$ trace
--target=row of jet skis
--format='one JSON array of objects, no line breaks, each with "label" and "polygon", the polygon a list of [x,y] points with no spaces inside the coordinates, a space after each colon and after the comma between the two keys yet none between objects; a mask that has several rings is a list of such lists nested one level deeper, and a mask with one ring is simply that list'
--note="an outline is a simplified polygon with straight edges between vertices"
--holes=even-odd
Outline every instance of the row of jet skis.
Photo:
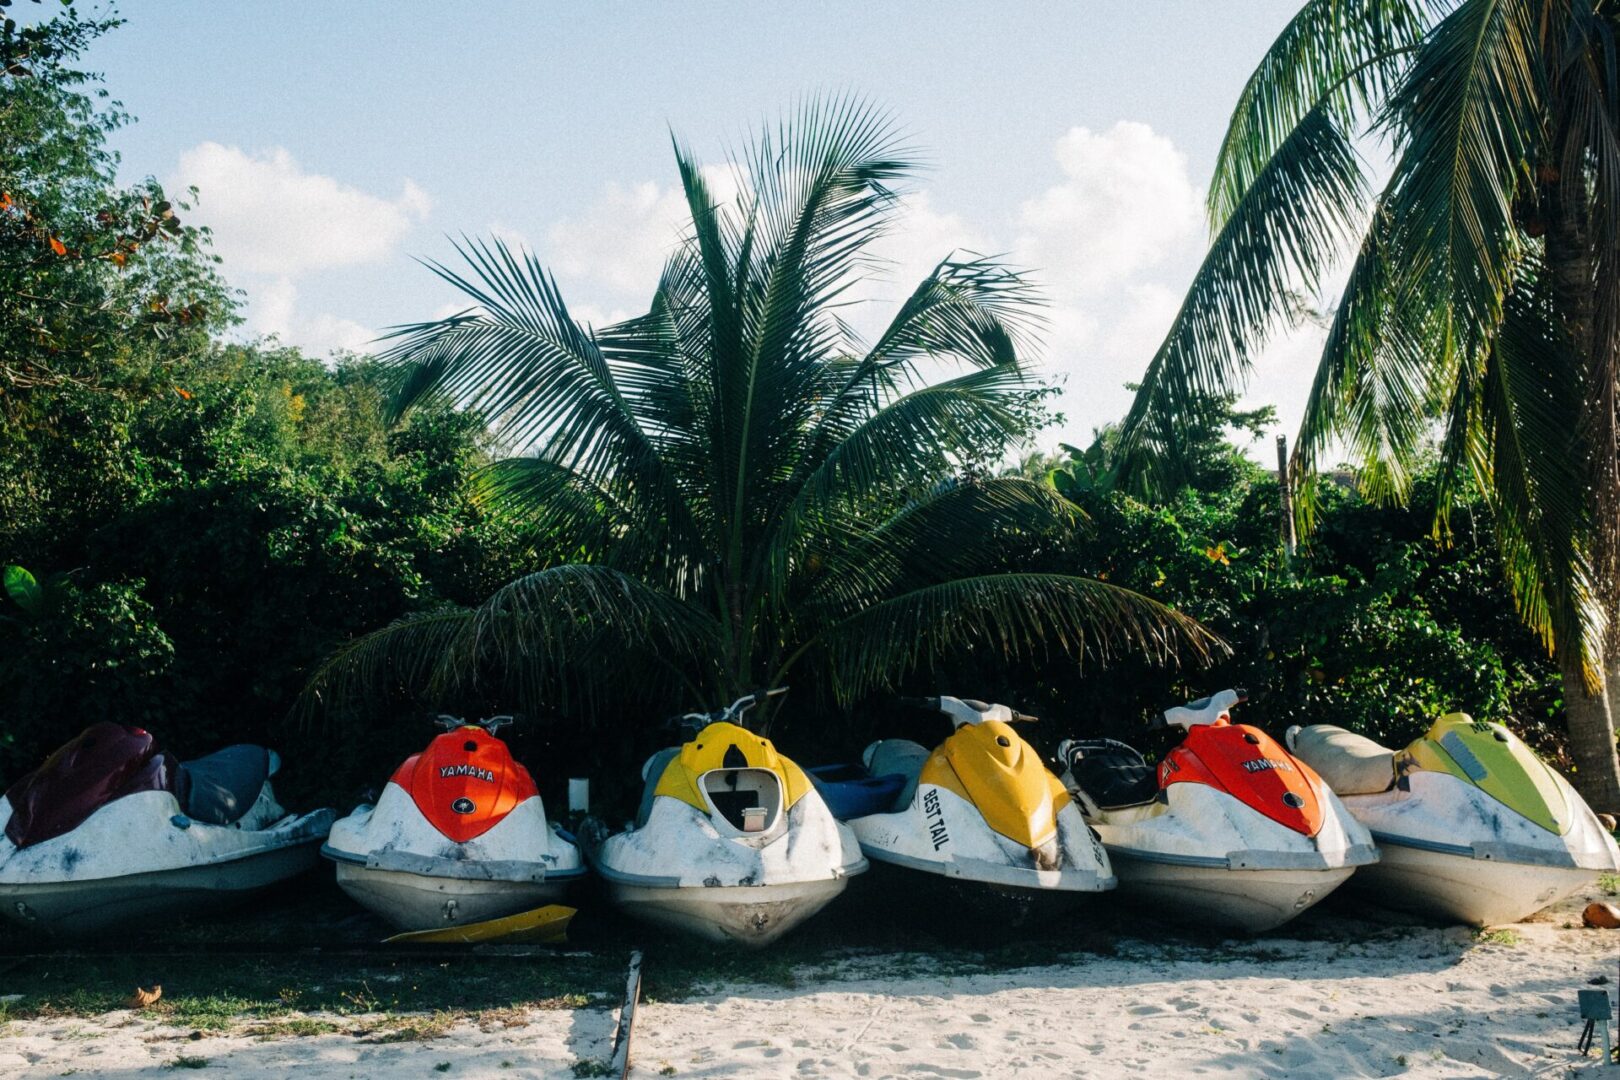
[{"label": "row of jet skis", "polygon": [[804,770],[743,724],[759,693],[712,713],[686,716],[691,738],[648,759],[637,817],[618,831],[585,817],[574,834],[548,818],[535,782],[497,734],[504,717],[472,724],[441,717],[446,730],[397,769],[376,801],[335,822],[332,810],[288,814],[272,792],[277,755],[257,746],[235,746],[196,761],[178,762],[141,729],[100,722],[63,747],[0,799],[0,914],[30,927],[76,935],[226,904],[311,867],[324,854],[347,894],[405,932],[435,932],[547,909],[592,869],[621,910],[646,921],[720,941],[762,946],[813,916],[869,868],[888,875],[912,898],[924,884],[945,888],[951,901],[1027,912],[1113,889],[1132,895],[1140,910],[1255,933],[1282,925],[1351,879],[1379,905],[1477,925],[1517,921],[1620,868],[1615,840],[1570,786],[1505,727],[1452,713],[1401,751],[1329,725],[1290,729],[1283,744],[1229,715],[1245,694],[1232,689],[1166,712],[1162,720],[1185,736],[1154,768],[1133,748],[1112,740],[1066,740],[1053,770],[1016,729],[1026,718],[1004,706],[945,696],[927,701],[951,726],[935,748],[893,738],[868,745],[859,763]]}]

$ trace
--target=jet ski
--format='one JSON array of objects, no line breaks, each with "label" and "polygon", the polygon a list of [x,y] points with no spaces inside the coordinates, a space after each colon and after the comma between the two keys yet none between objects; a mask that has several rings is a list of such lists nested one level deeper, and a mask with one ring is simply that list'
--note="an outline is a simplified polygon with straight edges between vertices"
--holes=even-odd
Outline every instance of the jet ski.
[{"label": "jet ski", "polygon": [[1087,823],[1101,835],[1123,892],[1153,905],[1145,909],[1189,920],[1256,933],[1277,927],[1323,899],[1361,867],[1375,863],[1378,857],[1372,838],[1315,773],[1260,729],[1231,722],[1230,709],[1247,699],[1242,690],[1228,690],[1164,712],[1161,726],[1185,729],[1186,737],[1154,770],[1136,749],[1115,740],[1065,740],[1059,747],[1066,787],[1074,793]]},{"label": "jet ski", "polygon": [[1513,733],[1499,723],[1477,722],[1464,713],[1442,716],[1427,733],[1398,752],[1341,728],[1325,724],[1291,728],[1286,737],[1295,754],[1315,767],[1377,841],[1383,856],[1356,884],[1382,905],[1475,925],[1517,922],[1591,884],[1600,873],[1620,871],[1620,850],[1582,798]]},{"label": "jet ski", "polygon": [[766,694],[750,694],[715,712],[686,714],[680,721],[695,734],[683,745],[653,754],[642,770],[645,788],[635,822],[614,836],[596,822],[587,850],[613,901],[629,915],[648,922],[717,941],[756,946],[769,944],[822,909],[868,866],[852,833],[835,819],[803,770],[776,750],[770,741],[740,726],[745,713],[765,697],[785,692],[781,687]]},{"label": "jet ski", "polygon": [[471,724],[443,714],[436,721],[445,729],[423,752],[410,756],[393,774],[375,805],[363,805],[334,825],[321,853],[335,864],[337,883],[354,899],[403,931],[443,929],[519,914],[560,900],[570,884],[586,873],[580,852],[572,837],[548,820],[535,782],[496,733],[513,718],[499,715]]},{"label": "jet ski", "polygon": [[115,928],[123,934],[160,918],[223,907],[312,867],[318,860],[316,847],[332,825],[333,811],[324,809],[301,815],[288,814],[277,802],[269,780],[279,771],[279,756],[263,747],[243,744],[182,763],[140,728],[102,721],[91,726],[10,787],[0,802],[0,914],[23,925],[66,935],[86,935]]},{"label": "jet ski", "polygon": [[908,740],[879,740],[864,749],[861,766],[831,766],[813,771],[831,799],[848,809],[848,823],[869,860],[905,870],[908,889],[931,881],[949,885],[955,898],[976,906],[987,904],[1016,919],[1030,913],[1032,908],[1114,888],[1115,878],[1103,847],[1086,826],[1065,788],[1010,725],[1032,719],[1001,705],[943,696],[915,702],[950,718],[954,731],[933,750]]}]

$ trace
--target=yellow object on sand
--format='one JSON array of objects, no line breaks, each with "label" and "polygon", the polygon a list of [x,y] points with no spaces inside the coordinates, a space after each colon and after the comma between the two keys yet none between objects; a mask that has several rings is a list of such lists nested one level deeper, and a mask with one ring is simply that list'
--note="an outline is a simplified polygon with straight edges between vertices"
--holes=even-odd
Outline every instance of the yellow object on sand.
[{"label": "yellow object on sand", "polygon": [[386,939],[386,943],[402,944],[544,943],[565,942],[567,928],[578,909],[561,905],[547,905],[532,910],[497,919],[436,929],[400,933]]}]

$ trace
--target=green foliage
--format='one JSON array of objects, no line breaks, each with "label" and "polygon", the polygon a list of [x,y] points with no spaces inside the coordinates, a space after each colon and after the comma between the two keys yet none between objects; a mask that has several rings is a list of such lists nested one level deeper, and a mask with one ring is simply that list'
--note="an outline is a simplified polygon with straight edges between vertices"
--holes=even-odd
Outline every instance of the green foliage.
[{"label": "green foliage", "polygon": [[1556,758],[1560,756],[1557,675],[1534,638],[1518,621],[1502,586],[1502,572],[1485,507],[1476,496],[1462,503],[1450,542],[1438,542],[1424,526],[1437,498],[1437,467],[1432,463],[1419,474],[1412,509],[1379,507],[1345,484],[1324,489],[1317,530],[1288,570],[1277,541],[1280,510],[1273,476],[1249,464],[1236,481],[1206,492],[1187,488],[1160,506],[1151,506],[1121,493],[1070,489],[1095,526],[1078,544],[1063,550],[1063,565],[1125,585],[1185,610],[1232,644],[1233,656],[1190,680],[1132,679],[1128,670],[1105,682],[1082,681],[1061,670],[1019,672],[1019,678],[1044,685],[1044,699],[1030,708],[1058,722],[1051,734],[1098,731],[1141,742],[1144,722],[1169,705],[1226,686],[1243,686],[1252,693],[1244,718],[1279,733],[1290,724],[1336,723],[1398,745],[1410,740],[1441,714],[1455,710],[1506,721]]}]

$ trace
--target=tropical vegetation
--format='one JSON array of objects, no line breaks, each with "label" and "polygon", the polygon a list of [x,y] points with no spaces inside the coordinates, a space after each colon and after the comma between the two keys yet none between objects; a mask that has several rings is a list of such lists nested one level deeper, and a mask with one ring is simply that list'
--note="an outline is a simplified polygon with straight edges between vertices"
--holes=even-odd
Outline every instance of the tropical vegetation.
[{"label": "tropical vegetation", "polygon": [[[1237,411],[1228,387],[1190,397],[1171,438],[1150,444],[1116,426],[1073,455],[1006,468],[1009,452],[1041,441],[1052,401],[1034,366],[1041,326],[1036,289],[1022,273],[976,256],[947,256],[867,343],[850,330],[847,302],[914,171],[880,114],[849,101],[809,105],[737,163],[739,198],[722,202],[690,152],[676,155],[693,221],[641,317],[613,327],[580,326],[534,258],[492,243],[465,243],[466,267],[439,268],[469,294],[467,313],[403,330],[375,357],[312,358],[272,341],[242,341],[232,291],[188,205],[210,196],[120,179],[108,139],[130,120],[80,58],[114,23],[67,13],[26,28],[0,20],[0,395],[0,786],[94,719],[143,724],[183,756],[248,738],[285,750],[284,796],[341,803],[376,783],[424,738],[423,708],[530,712],[510,737],[520,757],[565,758],[609,787],[666,737],[657,717],[774,681],[794,686],[772,724],[803,758],[847,753],[906,722],[883,690],[975,692],[1041,715],[1037,743],[1087,731],[1143,739],[1142,722],[1171,701],[1235,683],[1255,691],[1247,718],[1270,727],[1322,718],[1398,742],[1450,708],[1508,718],[1566,765],[1559,673],[1514,613],[1491,525],[1500,496],[1435,456],[1413,462],[1408,510],[1332,482],[1312,492],[1312,542],[1290,561],[1277,544],[1278,486],[1232,438],[1275,425],[1266,410]],[[1452,505],[1448,543],[1428,535],[1437,508]]]}]

